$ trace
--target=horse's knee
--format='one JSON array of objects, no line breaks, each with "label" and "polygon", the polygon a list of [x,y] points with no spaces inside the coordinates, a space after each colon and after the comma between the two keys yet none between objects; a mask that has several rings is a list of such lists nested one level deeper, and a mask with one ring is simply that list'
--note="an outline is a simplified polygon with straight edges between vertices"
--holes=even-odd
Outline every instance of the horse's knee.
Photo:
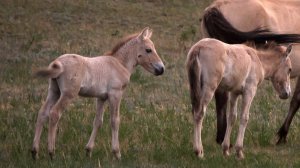
[{"label": "horse's knee", "polygon": [[229,118],[231,122],[232,123],[230,123],[232,127],[237,118],[237,114],[235,113],[230,113],[229,116]]},{"label": "horse's knee", "polygon": [[204,112],[202,111],[198,112],[194,112],[194,120],[197,124],[198,123],[202,120],[204,116]]},{"label": "horse's knee", "polygon": [[58,124],[56,123],[58,122],[60,118],[60,114],[56,111],[54,111],[50,113],[49,118],[50,122],[48,122],[52,125]]},{"label": "horse's knee", "polygon": [[241,123],[241,125],[245,126],[245,124],[246,126],[249,120],[249,116],[247,115],[242,115],[240,123]]},{"label": "horse's knee", "polygon": [[112,129],[115,129],[119,127],[120,122],[120,118],[118,117],[113,117],[111,120],[111,125]]}]

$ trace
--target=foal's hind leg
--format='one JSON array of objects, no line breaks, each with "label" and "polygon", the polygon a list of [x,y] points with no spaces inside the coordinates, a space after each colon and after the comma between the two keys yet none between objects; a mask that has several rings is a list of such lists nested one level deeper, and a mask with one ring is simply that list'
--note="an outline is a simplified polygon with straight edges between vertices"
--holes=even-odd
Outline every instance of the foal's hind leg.
[{"label": "foal's hind leg", "polygon": [[290,103],[289,111],[283,124],[277,133],[278,137],[277,145],[278,144],[284,143],[286,142],[286,138],[289,130],[290,125],[294,116],[299,108],[300,104],[300,77],[298,77],[297,83],[295,89],[292,99]]},{"label": "foal's hind leg", "polygon": [[48,141],[48,151],[51,158],[52,159],[54,154],[55,144],[56,133],[57,129],[57,125],[60,118],[62,112],[65,108],[71,101],[71,100],[75,97],[71,94],[62,93],[59,99],[55,105],[53,107],[50,112],[49,117],[49,122]]},{"label": "foal's hind leg", "polygon": [[91,152],[94,146],[94,143],[97,132],[100,127],[101,129],[101,127],[103,123],[103,119],[104,105],[105,101],[104,101],[99,98],[97,98],[97,110],[95,118],[93,124],[93,129],[89,140],[87,145],[86,146],[87,156],[91,156]]},{"label": "foal's hind leg", "polygon": [[108,97],[109,103],[111,121],[112,137],[112,151],[116,158],[119,160],[121,159],[121,155],[120,150],[118,133],[119,131],[120,117],[119,112],[120,104],[122,96],[122,91],[120,90],[114,90],[116,91],[111,91],[113,92],[109,94],[109,99]]},{"label": "foal's hind leg", "polygon": [[242,110],[240,116],[240,124],[237,139],[235,147],[236,149],[238,159],[242,159],[244,158],[243,149],[243,145],[245,129],[246,129],[249,118],[249,112],[252,100],[255,95],[256,91],[256,88],[248,88],[244,93],[242,99]]},{"label": "foal's hind leg", "polygon": [[223,153],[225,156],[229,156],[230,140],[231,133],[232,129],[237,117],[237,102],[238,94],[232,93],[230,95],[230,108],[228,112],[227,119],[227,125],[226,132],[223,143],[222,142]]},{"label": "foal's hind leg", "polygon": [[48,90],[48,94],[45,103],[44,103],[39,111],[37,120],[35,128],[35,134],[33,142],[32,153],[33,160],[34,159],[36,159],[39,148],[40,137],[42,132],[43,126],[45,122],[48,118],[49,116],[49,112],[52,107],[56,102],[58,99],[60,94],[57,85],[56,81],[50,79],[49,89]]},{"label": "foal's hind leg", "polygon": [[207,106],[212,99],[213,96],[215,91],[216,87],[211,86],[207,86],[202,88],[203,93],[202,93],[199,107],[195,107],[193,111],[194,117],[194,149],[195,153],[198,157],[203,158],[204,154],[203,149],[201,136],[202,126],[203,121],[206,111]]}]

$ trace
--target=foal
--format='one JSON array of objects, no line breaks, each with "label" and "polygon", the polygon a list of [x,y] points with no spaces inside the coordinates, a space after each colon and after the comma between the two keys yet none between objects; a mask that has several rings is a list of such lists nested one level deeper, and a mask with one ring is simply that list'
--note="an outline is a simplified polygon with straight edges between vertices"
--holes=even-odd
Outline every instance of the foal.
[{"label": "foal", "polygon": [[274,43],[268,43],[262,48],[255,49],[242,44],[232,45],[227,44],[215,39],[205,38],[196,43],[190,50],[188,54],[186,63],[190,87],[190,91],[194,121],[194,151],[198,157],[203,157],[203,148],[201,138],[202,123],[206,110],[208,104],[217,90],[228,91],[230,95],[230,109],[227,115],[227,127],[224,140],[222,144],[224,155],[229,156],[230,136],[233,125],[237,117],[237,99],[240,94],[242,97],[242,110],[240,116],[240,125],[238,133],[236,145],[235,146],[238,159],[244,158],[243,149],[243,143],[244,135],[249,116],[249,111],[252,100],[256,93],[258,85],[265,79],[270,79],[275,89],[278,93],[280,98],[287,99],[291,92],[289,77],[291,69],[291,63],[289,57],[287,56],[291,49],[290,45],[285,51],[284,47],[278,45]]},{"label": "foal", "polygon": [[97,110],[93,125],[92,134],[86,146],[87,154],[91,154],[98,128],[100,128],[103,122],[103,106],[107,100],[109,104],[112,132],[112,151],[117,159],[121,158],[118,135],[120,119],[119,114],[119,108],[122,95],[126,86],[130,80],[130,76],[133,72],[136,66],[140,65],[150,72],[155,75],[161,75],[164,71],[164,65],[156,51],[153,43],[150,39],[153,31],[146,27],[140,34],[131,35],[119,42],[107,56],[102,56],[91,58],[73,54],[66,54],[59,57],[52,62],[47,68],[37,71],[35,75],[39,76],[49,78],[49,82],[48,95],[46,101],[41,108],[39,112],[36,124],[34,140],[33,139],[32,155],[34,159],[37,157],[41,133],[45,122],[49,117],[48,144],[48,151],[52,160],[54,154],[57,125],[63,111],[70,102],[78,95],[86,97],[97,97]]}]

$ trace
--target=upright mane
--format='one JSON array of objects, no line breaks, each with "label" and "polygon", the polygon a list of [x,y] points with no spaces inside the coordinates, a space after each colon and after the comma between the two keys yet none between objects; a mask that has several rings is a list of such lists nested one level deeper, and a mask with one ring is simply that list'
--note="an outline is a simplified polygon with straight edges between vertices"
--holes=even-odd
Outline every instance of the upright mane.
[{"label": "upright mane", "polygon": [[112,50],[105,53],[105,55],[107,55],[111,56],[115,54],[119,49],[123,47],[126,43],[134,38],[136,38],[138,35],[138,33],[134,33],[134,34],[129,35],[123,38],[118,42],[117,43],[113,48]]},{"label": "upright mane", "polygon": [[253,48],[258,51],[261,52],[267,52],[276,53],[280,53],[285,52],[282,49],[281,45],[275,42],[276,41],[271,41],[264,43],[256,43],[252,41],[247,41],[247,42],[243,44],[249,47]]}]

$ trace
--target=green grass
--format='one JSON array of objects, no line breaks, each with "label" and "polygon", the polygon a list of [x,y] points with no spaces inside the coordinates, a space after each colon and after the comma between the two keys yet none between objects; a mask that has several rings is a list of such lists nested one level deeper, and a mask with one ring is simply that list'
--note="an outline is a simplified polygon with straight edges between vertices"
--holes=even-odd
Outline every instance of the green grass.
[{"label": "green grass", "polygon": [[[251,107],[250,120],[247,128],[244,142],[246,159],[238,162],[233,155],[228,158],[223,158],[221,147],[215,143],[216,125],[215,107],[213,101],[209,106],[205,120],[202,134],[205,158],[201,160],[195,157],[192,148],[193,125],[187,80],[184,64],[187,52],[191,45],[200,39],[199,26],[199,18],[204,8],[210,3],[209,1],[177,0],[164,1],[160,0],[120,0],[116,1],[90,0],[43,1],[35,0],[1,0],[0,5],[0,157],[0,167],[130,167],[300,167],[300,123],[299,114],[295,115],[288,137],[288,143],[282,146],[275,146],[275,133],[281,125],[288,110],[289,102],[279,100],[269,82],[264,82],[260,88]],[[92,124],[95,113],[95,99],[78,98],[67,109],[63,114],[59,124],[59,132],[57,137],[55,158],[51,161],[47,153],[47,125],[43,131],[40,147],[40,159],[32,161],[30,151],[32,144],[35,123],[38,111],[47,94],[47,80],[34,79],[31,75],[33,69],[47,65],[56,57],[64,53],[75,53],[87,56],[95,56],[100,55],[111,48],[116,41],[125,35],[139,31],[147,25],[154,30],[153,38],[157,51],[164,61],[166,68],[165,74],[159,77],[155,77],[139,67],[131,77],[131,82],[124,94],[121,109],[120,141],[122,157],[121,161],[115,160],[111,153],[111,134],[108,111],[105,112],[103,128],[99,132],[96,138],[96,145],[91,158],[86,158],[84,149],[92,130]],[[237,123],[231,141],[235,142]]]}]

